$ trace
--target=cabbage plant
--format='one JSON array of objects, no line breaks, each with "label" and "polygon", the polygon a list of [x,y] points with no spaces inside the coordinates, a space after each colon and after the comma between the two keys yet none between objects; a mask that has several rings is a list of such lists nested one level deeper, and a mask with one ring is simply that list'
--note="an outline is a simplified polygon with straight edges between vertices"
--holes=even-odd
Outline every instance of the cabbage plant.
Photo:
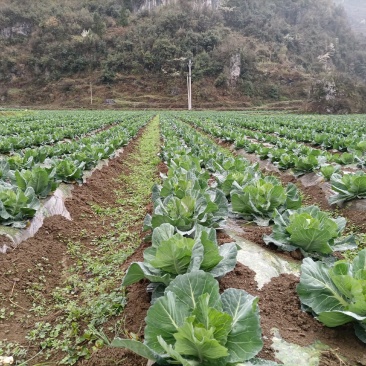
[{"label": "cabbage plant", "polygon": [[281,249],[287,251],[292,251],[300,248],[303,252],[310,253],[314,252],[322,254],[330,254],[334,251],[353,249],[357,247],[353,234],[345,238],[340,237],[346,225],[346,219],[342,217],[334,219],[330,217],[327,213],[323,212],[316,206],[308,206],[302,207],[296,210],[288,210],[281,214],[277,210],[274,220],[275,224],[271,236],[264,235],[263,239],[266,244],[272,243],[276,245]]},{"label": "cabbage plant", "polygon": [[256,154],[261,158],[259,159],[264,160],[268,158],[271,151],[271,148],[263,145],[264,144],[260,144],[256,152]]},{"label": "cabbage plant", "polygon": [[37,197],[45,198],[46,197],[57,188],[59,184],[55,180],[55,169],[49,169],[36,166],[33,169],[29,170],[16,171],[15,176],[16,182],[18,187],[25,191],[28,187],[32,187]]},{"label": "cabbage plant", "polygon": [[313,171],[319,167],[319,157],[312,153],[308,154],[310,155],[301,155],[297,157],[296,158],[295,156],[293,169],[297,177],[298,176],[299,176],[309,172]]},{"label": "cabbage plant", "polygon": [[219,155],[214,159],[209,160],[205,165],[207,169],[213,172],[220,173],[235,172],[242,172],[246,170],[250,165],[254,169],[258,170],[259,164],[253,165],[246,159],[242,157],[227,157],[221,155],[221,160]]},{"label": "cabbage plant", "polygon": [[4,225],[11,225],[15,227],[21,228],[26,226],[25,220],[31,218],[35,215],[36,211],[39,207],[40,203],[36,196],[32,187],[28,187],[24,192],[18,187],[12,187],[5,184],[0,184],[0,222]]},{"label": "cabbage plant", "polygon": [[57,180],[68,182],[77,182],[82,183],[83,173],[84,173],[85,163],[76,162],[72,160],[68,159],[54,161],[54,166],[56,170],[55,176]]},{"label": "cabbage plant", "polygon": [[300,283],[297,287],[297,292],[302,303],[308,311],[314,313],[317,319],[325,325],[329,327],[336,327],[348,323],[353,323],[356,335],[362,342],[366,343],[366,248],[358,253],[352,263],[345,260],[337,261],[331,266],[322,262],[315,262],[310,258],[304,259],[301,269]]},{"label": "cabbage plant", "polygon": [[14,171],[10,170],[10,167],[7,161],[6,160],[0,159],[0,180],[5,181],[9,181],[14,180]]},{"label": "cabbage plant", "polygon": [[187,155],[181,155],[178,150],[179,154],[175,154],[176,152],[177,151],[173,151],[173,157],[167,160],[163,159],[168,162],[169,168],[174,171],[180,168],[182,168],[188,171],[202,172],[201,163],[200,159],[197,157],[187,153],[184,149],[181,152]]},{"label": "cabbage plant", "polygon": [[272,148],[269,154],[270,159],[272,163],[276,163],[280,161],[282,156],[288,152],[288,150],[287,149],[277,148]]},{"label": "cabbage plant", "polygon": [[261,173],[258,169],[258,165],[252,165],[241,171],[226,171],[216,175],[217,184],[218,188],[224,192],[227,197],[231,197],[230,196],[231,191],[235,188],[234,183],[236,181],[236,187],[243,186],[251,181],[256,180],[262,177]]},{"label": "cabbage plant", "polygon": [[360,153],[365,154],[366,152],[366,142],[365,140],[361,140],[363,141],[359,141],[356,145],[355,148],[356,150],[362,152]]},{"label": "cabbage plant", "polygon": [[23,154],[23,157],[24,161],[28,161],[31,159],[34,164],[41,163],[43,163],[49,155],[51,149],[53,148],[50,146],[42,146],[36,149],[26,149]]},{"label": "cabbage plant", "polygon": [[325,180],[329,181],[331,178],[332,174],[337,173],[340,171],[340,167],[339,165],[333,166],[335,165],[325,164],[320,169],[321,174],[324,176]]},{"label": "cabbage plant", "polygon": [[295,154],[291,153],[285,153],[281,155],[277,164],[279,168],[279,169],[286,170],[291,168],[295,166],[295,162],[297,158],[297,157]]},{"label": "cabbage plant", "polygon": [[127,286],[140,280],[146,278],[152,282],[166,286],[178,275],[187,273],[201,269],[212,274],[216,278],[220,278],[235,268],[236,263],[237,249],[235,243],[228,243],[218,246],[216,239],[216,233],[214,229],[197,226],[194,239],[185,237],[179,233],[175,233],[175,228],[171,225],[166,223],[155,229],[152,235],[152,246],[146,249],[144,253],[144,262],[135,262],[130,265],[121,285]]},{"label": "cabbage plant", "polygon": [[227,218],[228,212],[228,202],[223,192],[216,189],[210,189],[203,192],[191,190],[181,199],[173,195],[170,195],[163,199],[158,198],[154,202],[154,211],[152,216],[148,215],[145,217],[144,226],[145,230],[150,229],[154,229],[164,223],[168,223],[174,226],[183,233],[189,233],[193,231],[196,223],[204,226],[217,228]]},{"label": "cabbage plant", "polygon": [[150,360],[155,361],[156,365],[166,365],[173,364],[185,366],[229,366],[252,359],[263,347],[259,318],[258,299],[241,290],[235,289],[228,289],[220,295],[218,283],[211,274],[200,271],[195,271],[175,278],[166,289],[164,294],[148,309],[144,333],[144,343],[134,340],[116,338],[111,345],[116,347],[127,348]]},{"label": "cabbage plant", "polygon": [[355,160],[357,164],[357,167],[361,169],[365,169],[366,167],[366,154],[364,153],[362,154],[361,152],[357,151],[356,150],[355,156]]},{"label": "cabbage plant", "polygon": [[345,152],[340,155],[335,157],[335,161],[340,164],[343,165],[349,165],[354,163],[355,159],[355,157],[353,153],[352,153]]},{"label": "cabbage plant", "polygon": [[272,220],[276,210],[295,209],[301,206],[302,199],[295,185],[290,182],[285,189],[277,178],[273,176],[267,176],[264,178],[258,178],[253,180],[241,187],[234,181],[234,188],[231,192],[232,211],[247,219],[255,221],[259,226],[268,226],[271,219]]},{"label": "cabbage plant", "polygon": [[159,198],[163,198],[167,197],[171,195],[175,196],[181,199],[190,191],[200,191],[203,193],[209,188],[208,185],[209,173],[192,170],[194,171],[188,171],[180,166],[179,168],[175,169],[169,169],[168,176],[164,180],[162,185],[155,184],[152,190],[153,194],[153,201]]},{"label": "cabbage plant", "polygon": [[361,171],[351,174],[344,174],[343,176],[339,174],[333,174],[331,178],[331,184],[332,190],[338,194],[331,196],[328,200],[330,204],[341,203],[357,198],[366,198],[366,174]]}]

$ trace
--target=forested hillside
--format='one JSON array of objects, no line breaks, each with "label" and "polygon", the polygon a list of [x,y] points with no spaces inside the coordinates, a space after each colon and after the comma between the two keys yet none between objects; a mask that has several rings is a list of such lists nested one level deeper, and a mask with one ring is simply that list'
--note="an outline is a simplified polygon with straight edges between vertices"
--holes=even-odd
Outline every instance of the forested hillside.
[{"label": "forested hillside", "polygon": [[91,102],[90,91],[94,106],[101,106],[107,100],[119,107],[182,107],[186,105],[186,84],[187,62],[190,57],[193,61],[193,102],[195,107],[212,107],[235,108],[274,102],[281,104],[294,100],[306,101],[306,108],[334,112],[362,111],[366,90],[366,54],[361,39],[353,33],[343,7],[328,0],[231,0],[219,1],[197,0],[155,1],[109,0],[78,0],[25,2],[21,0],[4,0],[0,6],[0,46],[2,50],[0,65],[0,100],[2,104],[88,106]]}]

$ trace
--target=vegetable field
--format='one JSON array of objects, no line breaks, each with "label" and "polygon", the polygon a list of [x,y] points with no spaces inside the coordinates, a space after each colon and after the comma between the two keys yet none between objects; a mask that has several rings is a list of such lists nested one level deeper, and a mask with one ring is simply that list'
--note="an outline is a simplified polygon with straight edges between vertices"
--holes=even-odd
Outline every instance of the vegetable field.
[{"label": "vegetable field", "polygon": [[364,116],[318,116],[229,112],[184,112],[20,111],[0,115],[0,324],[0,364],[31,365],[181,365],[185,366],[282,365],[366,365],[366,120]]}]

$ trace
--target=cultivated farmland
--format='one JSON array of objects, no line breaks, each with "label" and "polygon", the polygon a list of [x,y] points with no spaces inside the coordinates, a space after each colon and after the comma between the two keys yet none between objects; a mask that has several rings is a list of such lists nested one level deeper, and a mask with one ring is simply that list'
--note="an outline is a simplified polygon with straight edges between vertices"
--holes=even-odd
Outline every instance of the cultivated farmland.
[{"label": "cultivated farmland", "polygon": [[333,117],[231,112],[183,112],[17,111],[0,115],[0,249],[1,272],[0,301],[0,357],[12,356],[16,365],[66,364],[71,365],[147,365],[147,358],[159,365],[173,364],[190,365],[366,365],[366,221],[366,162],[366,121],[364,116]]}]

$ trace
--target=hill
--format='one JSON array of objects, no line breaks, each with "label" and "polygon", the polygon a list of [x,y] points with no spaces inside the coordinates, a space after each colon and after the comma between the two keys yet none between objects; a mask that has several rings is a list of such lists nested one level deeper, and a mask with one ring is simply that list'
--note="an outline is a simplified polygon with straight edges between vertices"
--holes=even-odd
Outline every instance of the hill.
[{"label": "hill", "polygon": [[344,8],[328,0],[262,0],[125,0],[78,0],[24,2],[20,0],[4,0],[0,6],[0,46],[3,50],[0,65],[0,102],[4,105],[10,104],[73,107],[95,106],[100,107],[105,101],[117,107],[160,108],[184,108],[186,104],[186,76],[188,59],[193,59],[193,105],[202,108],[241,108],[270,103],[275,106],[307,103],[306,109],[337,112],[363,111],[366,92],[366,53],[360,46],[360,41],[350,27]]}]

